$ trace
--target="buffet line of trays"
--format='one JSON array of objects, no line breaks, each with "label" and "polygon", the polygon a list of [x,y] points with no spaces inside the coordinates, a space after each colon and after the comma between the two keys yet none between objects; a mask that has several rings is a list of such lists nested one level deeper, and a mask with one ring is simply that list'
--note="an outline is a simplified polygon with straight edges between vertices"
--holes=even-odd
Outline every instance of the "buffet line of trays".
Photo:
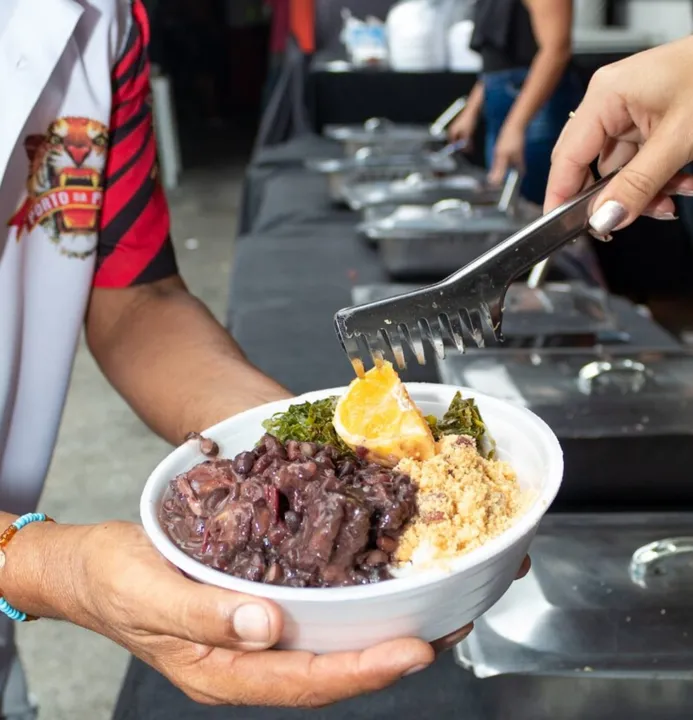
[{"label": "buffet line of trays", "polygon": [[[512,718],[680,718],[693,714],[690,674],[693,664],[692,567],[693,484],[689,482],[693,451],[693,357],[641,307],[608,292],[588,241],[582,240],[563,250],[549,265],[509,288],[501,345],[460,354],[450,346],[444,359],[427,358],[441,380],[524,404],[546,420],[559,437],[565,454],[566,478],[556,503],[543,522],[532,548],[533,570],[524,581],[515,583],[504,599],[476,623],[476,631],[455,651],[459,663],[486,681],[472,685],[484,698],[484,719],[509,717],[504,699],[513,698]],[[268,211],[288,188],[289,197],[273,220],[283,237],[295,237],[311,225],[310,238],[320,239],[318,224],[327,218],[341,238],[349,237],[352,214],[355,240],[374,248],[357,256],[370,256],[387,271],[355,274],[381,284],[353,286],[352,299],[355,305],[433,282],[462,266],[540,213],[518,196],[519,177],[511,175],[502,189],[488,187],[483,171],[471,166],[457,148],[446,147],[445,134],[373,120],[368,126],[325,129],[337,143],[304,142],[300,161],[294,148],[272,148],[283,170],[261,199]],[[318,147],[335,156],[305,163],[308,170],[294,170]],[[338,212],[322,206],[328,191]]]},{"label": "buffet line of trays", "polygon": [[[449,346],[444,359],[435,359],[440,380],[524,404],[547,420],[564,444],[568,476],[554,509],[606,509],[611,510],[693,508],[693,484],[686,481],[693,458],[693,356],[677,339],[655,323],[647,310],[608,293],[588,238],[580,238],[509,288],[505,304],[502,345],[461,353]],[[503,187],[489,186],[484,170],[470,165],[457,145],[447,145],[441,118],[430,126],[399,125],[380,118],[355,126],[327,126],[323,134],[341,144],[341,156],[305,160],[306,169],[324,175],[331,200],[353,210],[356,232],[375,247],[391,283],[353,288],[354,305],[385,298],[444,278],[538,217],[541,210],[520,198],[520,173],[511,170]]]},{"label": "buffet line of trays", "polygon": [[[635,690],[640,682],[663,678],[676,685],[693,667],[693,624],[687,603],[693,583],[693,538],[686,537],[693,507],[693,484],[689,481],[693,458],[693,354],[653,320],[647,309],[608,293],[589,240],[582,237],[508,289],[501,345],[461,353],[449,346],[444,359],[432,358],[442,382],[469,388],[527,406],[546,421],[559,436],[565,455],[566,474],[562,490],[536,541],[535,566],[526,584],[517,583],[502,602],[478,623],[477,632],[456,651],[459,663],[483,677],[526,674],[568,678],[588,672],[595,678],[620,678],[634,716],[644,710]],[[327,127],[324,134],[342,144],[342,156],[305,161],[308,171],[324,174],[331,202],[352,209],[357,233],[375,248],[392,282],[353,287],[352,302],[358,304],[392,296],[444,278],[538,217],[541,210],[519,197],[521,175],[511,171],[503,188],[489,187],[484,171],[471,165],[439,128],[398,125],[374,118],[362,126]],[[693,708],[693,698],[679,705]]]}]

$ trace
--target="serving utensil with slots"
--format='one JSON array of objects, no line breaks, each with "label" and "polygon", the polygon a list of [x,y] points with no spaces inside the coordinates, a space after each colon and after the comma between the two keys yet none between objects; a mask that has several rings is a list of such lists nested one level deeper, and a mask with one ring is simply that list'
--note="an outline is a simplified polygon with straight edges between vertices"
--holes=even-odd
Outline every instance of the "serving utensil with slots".
[{"label": "serving utensil with slots", "polygon": [[391,298],[341,310],[335,316],[336,333],[356,371],[361,373],[369,356],[375,364],[392,357],[399,368],[406,368],[405,346],[409,347],[419,364],[426,364],[424,342],[428,342],[441,360],[445,357],[445,337],[449,338],[459,351],[464,352],[465,344],[472,343],[478,347],[501,340],[501,325],[505,294],[509,285],[525,272],[547,258],[562,246],[574,239],[588,228],[591,202],[615,175],[616,170],[570,200],[497,245],[443,281],[427,287]]}]

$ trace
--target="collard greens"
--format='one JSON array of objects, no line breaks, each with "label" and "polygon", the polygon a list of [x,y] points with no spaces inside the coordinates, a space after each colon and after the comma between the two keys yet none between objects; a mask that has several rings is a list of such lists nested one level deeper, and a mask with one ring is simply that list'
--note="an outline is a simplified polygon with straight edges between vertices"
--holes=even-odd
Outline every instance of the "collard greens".
[{"label": "collard greens", "polygon": [[332,445],[347,454],[353,454],[336,432],[333,425],[333,419],[338,397],[331,397],[311,403],[307,402],[299,405],[292,405],[286,412],[276,414],[263,423],[263,428],[283,443],[289,440],[296,440],[302,442],[311,442],[321,445]]},{"label": "collard greens", "polygon": [[[345,454],[353,454],[337,434],[332,423],[338,397],[331,397],[311,403],[305,403],[291,406],[286,412],[277,414],[263,423],[264,429],[285,444],[289,440],[315,443],[321,445],[329,444],[337,448]],[[491,457],[493,453],[493,445],[474,399],[465,399],[458,391],[446,412],[441,419],[431,416],[426,418],[436,440],[446,435],[466,435],[474,438],[480,453],[486,457]]]},{"label": "collard greens", "polygon": [[474,399],[464,399],[459,391],[454,397],[448,409],[441,419],[431,416],[426,418],[436,440],[447,435],[466,435],[474,438],[480,453],[486,457],[491,457],[493,453],[493,442],[487,430]]}]

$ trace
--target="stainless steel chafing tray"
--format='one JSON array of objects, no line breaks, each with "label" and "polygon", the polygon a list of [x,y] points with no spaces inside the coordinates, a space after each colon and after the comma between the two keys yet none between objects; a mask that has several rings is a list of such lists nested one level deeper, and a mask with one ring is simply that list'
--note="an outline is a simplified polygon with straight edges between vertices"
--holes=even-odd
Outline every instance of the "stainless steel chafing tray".
[{"label": "stainless steel chafing tray", "polygon": [[351,182],[346,184],[343,191],[344,200],[352,210],[360,211],[365,222],[377,221],[393,213],[399,205],[418,206],[431,206],[442,200],[449,199],[463,200],[473,204],[497,204],[501,197],[502,188],[489,185],[482,170],[470,166],[463,168],[461,172],[441,177],[430,171],[411,174],[403,180],[367,182]]},{"label": "stainless steel chafing tray", "polygon": [[676,509],[687,503],[693,508],[693,485],[690,481],[690,469],[693,465],[693,355],[671,341],[669,348],[642,348],[620,345],[585,348],[489,349],[461,354],[451,353],[437,365],[443,382],[467,387],[529,407],[550,425],[560,439],[565,455],[565,480],[554,506],[558,510],[615,510]]},{"label": "stainless steel chafing tray", "polygon": [[549,514],[543,521],[531,549],[533,569],[525,580],[515,583],[498,604],[477,621],[474,633],[455,651],[458,662],[483,680],[471,684],[478,710],[473,720],[536,720],[540,718],[560,718],[564,720],[680,720],[693,716],[693,615],[690,601],[693,585],[693,512],[680,512],[669,514]]},{"label": "stainless steel chafing tray", "polygon": [[328,183],[328,191],[331,199],[336,202],[344,202],[344,188],[348,183],[356,181],[372,181],[404,179],[414,172],[432,172],[443,175],[454,173],[458,167],[457,161],[450,152],[437,152],[423,151],[415,153],[388,153],[379,148],[363,148],[350,158],[309,159],[305,164],[307,169],[326,175]]},{"label": "stainless steel chafing tray", "polygon": [[446,136],[444,128],[423,125],[403,124],[397,124],[385,118],[371,118],[361,125],[326,125],[323,132],[326,137],[341,142],[344,148],[344,152],[347,157],[352,156],[363,148],[374,147],[380,147],[392,152],[416,152],[426,148],[432,148],[445,142]]},{"label": "stainless steel chafing tray", "polygon": [[369,240],[377,242],[384,267],[393,278],[422,277],[441,277],[450,274],[474,259],[485,251],[521,229],[541,215],[540,208],[520,199],[507,209],[496,206],[473,206],[469,203],[454,199],[442,201],[431,207],[402,205],[388,216],[372,222],[361,223],[357,229]]},{"label": "stainless steel chafing tray", "polygon": [[375,117],[368,119],[363,124],[337,125],[332,124],[325,126],[323,133],[326,137],[342,142],[346,156],[353,156],[364,148],[382,148],[389,152],[416,152],[434,147],[446,141],[446,129],[451,121],[463,110],[466,104],[466,97],[457,98],[431,125],[420,125],[395,123],[388,119]]},{"label": "stainless steel chafing tray", "polygon": [[599,340],[610,339],[627,340],[627,334],[620,338],[617,332],[617,324],[615,314],[611,311],[609,294],[602,288],[588,286],[580,281],[570,283],[548,283],[536,288],[520,283],[513,284],[506,293],[505,303],[506,323],[503,331],[509,339],[520,339],[529,338],[539,340],[556,336],[593,336]]}]

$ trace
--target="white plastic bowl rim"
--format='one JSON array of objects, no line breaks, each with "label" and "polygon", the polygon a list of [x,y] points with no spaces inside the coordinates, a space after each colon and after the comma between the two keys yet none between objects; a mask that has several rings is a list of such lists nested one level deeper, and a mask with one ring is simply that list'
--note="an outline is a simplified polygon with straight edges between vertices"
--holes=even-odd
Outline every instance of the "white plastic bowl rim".
[{"label": "white plastic bowl rim", "polygon": [[[168,466],[177,464],[178,457],[188,451],[185,444],[175,450],[157,466],[145,485],[140,503],[140,515],[146,533],[163,556],[186,574],[208,584],[277,601],[301,600],[307,602],[346,601],[401,594],[413,589],[436,583],[454,574],[470,570],[503,553],[532,531],[538,524],[558,492],[563,472],[563,454],[557,439],[547,424],[532,412],[521,406],[494,398],[469,388],[426,383],[406,383],[407,387],[413,396],[417,390],[454,393],[460,390],[465,398],[473,398],[485,404],[495,404],[498,409],[515,414],[525,422],[534,426],[544,437],[548,459],[545,475],[552,480],[546,483],[531,503],[506,531],[475,549],[445,564],[445,568],[425,570],[407,576],[367,585],[332,588],[296,588],[260,583],[241,579],[206,566],[188,555],[176,546],[159,523],[158,516],[162,494],[161,476]],[[347,389],[346,387],[310,392],[291,399],[290,405],[311,402],[333,396],[341,396]],[[244,418],[257,413],[261,408],[254,408],[232,417],[234,423],[242,424]],[[214,438],[218,429],[229,422],[229,418],[201,434]],[[288,406],[285,401],[264,405],[270,418],[276,411],[273,406]],[[209,459],[200,454],[199,462]],[[169,475],[169,482],[176,475]],[[493,427],[488,430],[493,435]]]}]

